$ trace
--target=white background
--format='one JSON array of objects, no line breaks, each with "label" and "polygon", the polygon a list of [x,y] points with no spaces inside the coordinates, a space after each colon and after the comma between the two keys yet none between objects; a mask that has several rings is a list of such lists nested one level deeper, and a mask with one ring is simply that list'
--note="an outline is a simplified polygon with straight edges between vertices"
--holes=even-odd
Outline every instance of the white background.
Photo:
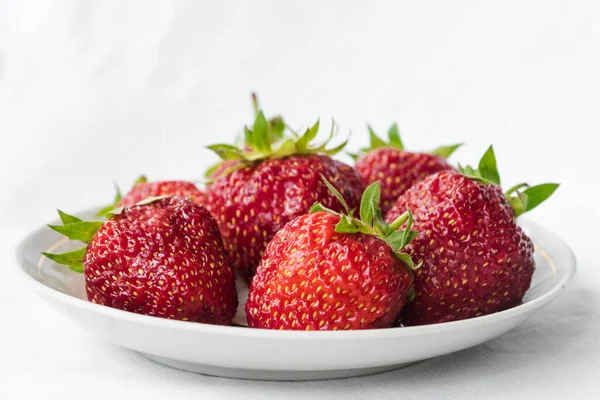
[{"label": "white background", "polygon": [[116,398],[123,395],[165,398],[261,398],[295,394],[300,397],[459,398],[555,398],[600,396],[599,296],[600,274],[596,253],[600,220],[600,191],[597,180],[600,121],[600,3],[593,1],[414,2],[150,1],[0,1],[0,247],[4,264],[12,263],[12,247],[26,231],[53,218],[56,206],[70,212],[109,201],[113,194],[113,180],[126,189],[140,172],[154,179],[198,179],[215,157],[203,147],[216,141],[230,142],[251,119],[249,91],[257,90],[268,115],[281,112],[297,128],[335,117],[343,134],[353,131],[351,150],[366,142],[366,121],[381,131],[398,120],[406,146],[419,150],[456,142],[467,142],[452,160],[473,164],[490,143],[494,143],[504,183],[555,181],[563,183],[553,198],[529,216],[561,234],[571,244],[579,261],[579,273],[570,288],[556,301],[518,329],[485,345],[400,371],[351,380],[310,383],[263,383],[211,378],[167,369],[80,331],[42,303],[10,276],[0,279],[0,398]]}]

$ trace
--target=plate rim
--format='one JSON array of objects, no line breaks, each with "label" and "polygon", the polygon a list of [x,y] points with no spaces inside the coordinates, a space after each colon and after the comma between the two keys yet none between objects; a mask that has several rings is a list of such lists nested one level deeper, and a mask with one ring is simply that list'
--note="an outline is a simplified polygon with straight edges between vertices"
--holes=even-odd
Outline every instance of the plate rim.
[{"label": "plate rim", "polygon": [[[30,262],[25,257],[25,248],[34,237],[40,234],[42,230],[48,229],[46,224],[28,232],[18,243],[14,251],[16,272],[21,281],[34,291],[45,295],[72,306],[85,309],[90,312],[103,314],[107,317],[160,328],[190,331],[200,334],[214,334],[237,337],[242,336],[253,339],[286,340],[359,340],[422,335],[445,332],[479,326],[495,321],[503,320],[530,312],[548,303],[558,296],[575,274],[577,269],[577,261],[574,253],[570,246],[558,235],[544,226],[529,219],[522,219],[525,225],[534,227],[547,235],[551,235],[553,240],[559,243],[568,259],[563,267],[565,272],[549,291],[530,301],[500,312],[463,320],[446,322],[428,325],[358,330],[338,331],[321,331],[275,330],[235,326],[215,325],[148,316],[92,303],[65,293],[50,287],[35,279],[24,270],[23,265]],[[78,214],[90,213],[90,210],[84,210]]]}]

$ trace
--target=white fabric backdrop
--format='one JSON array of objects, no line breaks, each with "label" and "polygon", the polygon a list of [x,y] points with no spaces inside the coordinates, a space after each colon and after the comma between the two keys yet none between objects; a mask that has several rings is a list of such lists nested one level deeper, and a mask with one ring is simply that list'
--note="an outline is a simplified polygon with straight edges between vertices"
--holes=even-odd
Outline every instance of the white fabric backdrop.
[{"label": "white fabric backdrop", "polygon": [[279,397],[284,394],[305,397],[453,398],[526,398],[600,395],[599,300],[596,226],[600,223],[600,192],[595,176],[600,123],[600,3],[594,1],[410,2],[306,1],[302,2],[64,1],[0,1],[0,248],[4,263],[12,263],[12,246],[25,231],[54,217],[54,207],[71,211],[107,202],[112,196],[113,179],[125,189],[142,171],[154,179],[171,178],[197,179],[215,157],[202,147],[215,141],[231,141],[251,116],[249,92],[257,89],[267,113],[283,112],[297,128],[334,116],[343,133],[353,131],[352,149],[366,143],[365,121],[382,131],[397,119],[407,145],[418,150],[458,141],[469,143],[453,159],[474,163],[490,141],[494,143],[505,183],[555,181],[563,183],[553,199],[529,215],[560,234],[572,245],[580,265],[574,284],[554,303],[518,329],[488,344],[400,371],[364,378],[329,382],[289,383],[246,382],[211,378],[167,369],[85,334],[53,312],[10,276],[0,281],[0,398],[113,397],[125,394],[185,398]]}]

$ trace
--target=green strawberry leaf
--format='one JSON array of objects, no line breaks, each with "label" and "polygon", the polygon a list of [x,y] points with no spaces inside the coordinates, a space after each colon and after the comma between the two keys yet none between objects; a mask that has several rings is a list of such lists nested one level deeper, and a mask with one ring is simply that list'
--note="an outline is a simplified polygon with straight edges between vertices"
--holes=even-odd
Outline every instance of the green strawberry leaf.
[{"label": "green strawberry leaf", "polygon": [[462,174],[470,177],[474,177],[475,176],[475,172],[472,167],[468,166],[470,165],[462,166],[459,162],[457,166],[457,167],[460,173],[462,173]]},{"label": "green strawberry leaf", "polygon": [[360,155],[356,153],[352,153],[349,152],[345,153],[355,161],[353,162],[355,162],[359,159]]},{"label": "green strawberry leaf", "polygon": [[[268,125],[271,138],[271,142],[277,141],[283,138],[283,134],[286,128],[285,122],[281,116],[278,115],[268,120]],[[252,107],[255,119],[257,117],[261,109],[256,93],[252,92],[251,95]],[[246,143],[250,148],[254,148],[247,141]]]},{"label": "green strawberry leaf", "polygon": [[212,177],[213,173],[223,164],[221,162],[217,162],[211,166],[205,171],[204,176],[206,178],[214,178]]},{"label": "green strawberry leaf", "polygon": [[386,223],[384,219],[380,208],[379,207],[375,208],[374,222],[373,227],[375,231],[376,231],[378,236],[382,237],[387,235],[391,233],[390,225]]},{"label": "green strawberry leaf", "polygon": [[125,208],[125,206],[122,206],[108,211],[106,214],[106,219],[110,219],[111,218],[115,215],[119,215],[122,214],[122,213]]},{"label": "green strawberry leaf", "polygon": [[507,200],[513,211],[515,218],[526,212],[527,205],[527,196],[522,193],[518,192],[516,196],[507,196]]},{"label": "green strawberry leaf", "polygon": [[390,233],[383,238],[384,241],[391,247],[394,252],[399,251],[404,247],[405,237],[404,232],[399,230],[397,230]]},{"label": "green strawberry leaf", "polygon": [[390,128],[388,131],[388,135],[390,142],[389,144],[393,147],[400,150],[404,150],[404,146],[402,140],[401,140],[398,127],[396,123],[394,123]]},{"label": "green strawberry leaf", "polygon": [[[317,152],[322,152],[328,154],[328,151],[327,146],[337,133],[337,126],[334,119],[332,118],[331,126],[330,131],[327,138],[323,143],[319,145],[315,145],[312,147],[312,151]],[[334,151],[337,152],[338,150]]]},{"label": "green strawberry leaf", "polygon": [[460,147],[462,146],[462,143],[458,143],[460,144],[456,144],[447,146],[441,146],[437,148],[430,152],[430,154],[436,155],[447,159],[448,158]]},{"label": "green strawberry leaf", "polygon": [[419,233],[415,231],[411,231],[411,230],[413,223],[413,217],[412,213],[409,208],[408,210],[407,208],[408,218],[406,224],[406,226],[403,232],[403,240],[402,247],[403,247],[410,243],[418,234]]},{"label": "green strawberry leaf", "polygon": [[335,155],[345,148],[348,142],[348,139],[337,146],[333,148],[329,149],[324,149],[323,152],[328,155],[331,156]]},{"label": "green strawberry leaf", "polygon": [[[122,194],[118,185],[115,182],[114,186],[115,186],[116,193],[112,204],[110,204],[100,209],[95,215],[96,217],[100,217],[104,216],[107,212],[114,208],[121,202],[122,198]],[[139,183],[141,178],[145,178],[146,177],[142,176],[137,179],[135,184],[134,185],[134,186]]]},{"label": "green strawberry leaf", "polygon": [[134,187],[135,186],[139,184],[147,183],[148,181],[147,177],[144,175],[140,175],[136,180],[134,183]]},{"label": "green strawberry leaf", "polygon": [[[407,245],[418,235],[418,231],[413,231],[411,230],[413,223],[413,217],[409,208],[407,211],[401,215],[389,225],[389,232],[385,237],[390,239],[394,245],[390,244],[395,251],[399,251]],[[404,224],[407,224],[403,230],[397,230]]]},{"label": "green strawberry leaf", "polygon": [[470,165],[462,166],[459,162],[458,169],[462,174],[483,184],[496,184],[500,185],[500,177],[497,168],[495,155],[492,146],[490,146],[479,162],[478,169],[473,169]]},{"label": "green strawberry leaf", "polygon": [[363,194],[361,201],[360,210],[360,217],[363,222],[364,223],[369,226],[373,226],[373,220],[375,216],[375,210],[379,208],[380,196],[380,182],[376,181],[367,187]]},{"label": "green strawberry leaf", "polygon": [[147,205],[162,199],[168,198],[173,196],[171,195],[162,195],[160,196],[151,196],[144,199],[140,201],[135,204],[136,206],[141,205]]},{"label": "green strawberry leaf", "polygon": [[[115,183],[114,185],[116,190],[116,194],[114,198],[113,203],[106,206],[99,210],[95,215],[97,217],[103,217],[109,212],[118,206],[122,199],[122,195],[119,186]],[[141,175],[134,181],[133,187],[137,186],[137,185],[146,183],[149,181],[145,175]]]},{"label": "green strawberry leaf", "polygon": [[339,191],[321,174],[321,177],[323,181],[327,187],[340,203],[343,207],[347,214],[350,214],[350,210],[348,205],[343,197]]},{"label": "green strawberry leaf", "polygon": [[67,214],[60,210],[57,210],[58,214],[59,214],[60,218],[64,225],[65,225],[78,222],[82,222],[82,220],[77,217]]},{"label": "green strawberry leaf", "polygon": [[527,200],[526,205],[524,212],[530,211],[535,208],[550,197],[555,191],[559,186],[559,184],[553,183],[546,183],[530,187],[523,191],[523,193],[526,197]]},{"label": "green strawberry leaf", "polygon": [[335,228],[335,231],[339,233],[356,233],[360,231],[359,227],[355,225],[350,217],[345,215],[341,215],[340,221],[338,223]]},{"label": "green strawberry leaf", "polygon": [[413,270],[418,269],[421,265],[422,264],[415,265],[412,260],[412,259],[409,254],[401,252],[395,252],[396,257],[397,257],[406,264],[409,270]]},{"label": "green strawberry leaf", "polygon": [[[512,187],[505,192],[505,196],[511,207],[513,209],[515,218],[535,208],[550,197],[559,186],[559,184],[553,183],[545,183],[530,187],[527,183],[521,183]],[[519,191],[524,188],[526,190]]]},{"label": "green strawberry leaf", "polygon": [[530,186],[526,183],[521,183],[512,187],[508,190],[505,193],[506,196],[508,196],[512,194],[514,192],[518,192],[520,189],[529,187]]},{"label": "green strawberry leaf", "polygon": [[102,226],[103,222],[95,221],[93,222],[82,221],[70,223],[66,225],[48,225],[50,228],[72,240],[76,240],[81,241],[85,243],[89,243],[92,239],[98,229]]},{"label": "green strawberry leaf", "polygon": [[[273,152],[273,155],[276,156],[281,155],[281,157],[285,157],[285,155],[291,154],[295,153],[297,149],[297,145],[294,141],[293,139],[287,139],[282,142],[281,143],[277,149]],[[264,158],[264,154],[260,154],[260,157],[254,158],[248,157],[249,160],[259,160],[262,158]]]},{"label": "green strawberry leaf", "polygon": [[248,148],[252,149],[256,149],[256,145],[254,141],[253,131],[247,128],[249,127],[245,126],[244,127],[244,138],[245,144]]},{"label": "green strawberry leaf", "polygon": [[271,135],[271,141],[274,142],[280,140],[284,137],[284,133],[286,128],[285,122],[283,120],[280,116],[272,117],[268,122],[269,126]]},{"label": "green strawberry leaf", "polygon": [[[370,147],[362,148],[360,153],[356,156],[351,154],[355,160],[361,155],[372,150],[385,147],[398,149],[404,151],[405,147],[400,135],[398,124],[394,122],[388,130],[388,134],[389,142],[386,143],[385,141],[378,137],[370,125],[367,125],[370,139]],[[456,144],[439,147],[427,153],[445,158],[447,158],[463,144]]]},{"label": "green strawberry leaf", "polygon": [[242,150],[234,146],[226,144],[217,144],[211,145],[206,147],[211,150],[224,160],[245,160],[245,158]]},{"label": "green strawberry leaf", "polygon": [[332,214],[337,214],[336,212],[322,205],[321,203],[317,202],[310,207],[309,213],[322,212],[326,212]]},{"label": "green strawberry leaf", "polygon": [[[504,194],[506,199],[513,210],[515,218],[533,209],[550,197],[554,192],[558,188],[559,184],[553,183],[547,183],[529,187],[528,183],[520,183],[507,190]],[[469,166],[463,166],[459,164],[458,168],[461,173],[484,184],[501,184],[500,176],[497,167],[496,159],[492,145],[491,145],[481,159],[477,171]]]},{"label": "green strawberry leaf", "polygon": [[489,181],[500,186],[501,182],[497,167],[495,154],[494,153],[493,146],[490,146],[481,159],[478,167],[479,171],[479,175],[484,179]]},{"label": "green strawberry leaf", "polygon": [[371,127],[371,126],[367,125],[370,137],[371,150],[372,149],[374,149],[384,147],[388,147],[388,144],[377,136]]},{"label": "green strawberry leaf", "polygon": [[96,217],[101,217],[105,216],[108,212],[115,208],[116,204],[111,204],[102,208],[96,213],[93,215]]},{"label": "green strawberry leaf", "polygon": [[418,231],[410,230],[406,235],[404,241],[405,239],[405,245],[409,244],[411,242],[417,237],[419,233]]},{"label": "green strawberry leaf", "polygon": [[252,132],[252,140],[256,151],[265,153],[267,152],[271,152],[271,141],[268,123],[261,109],[258,114],[255,120]]},{"label": "green strawberry leaf", "polygon": [[85,256],[86,251],[86,247],[70,252],[57,254],[42,252],[44,256],[59,264],[66,265],[72,270],[79,273],[83,273],[83,260]]},{"label": "green strawberry leaf", "polygon": [[318,132],[319,128],[320,121],[318,119],[317,121],[311,128],[307,129],[305,133],[296,141],[296,145],[299,151],[304,151],[307,149],[308,145],[316,136]]}]

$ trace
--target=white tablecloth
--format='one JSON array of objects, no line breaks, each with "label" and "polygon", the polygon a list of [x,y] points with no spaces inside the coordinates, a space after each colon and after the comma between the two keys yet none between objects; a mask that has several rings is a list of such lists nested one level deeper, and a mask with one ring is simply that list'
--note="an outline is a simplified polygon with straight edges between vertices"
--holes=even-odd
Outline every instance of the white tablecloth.
[{"label": "white tablecloth", "polygon": [[474,163],[489,143],[494,142],[503,179],[506,183],[556,181],[563,183],[556,196],[528,216],[562,235],[573,248],[579,263],[576,279],[558,299],[512,332],[477,347],[385,374],[335,381],[287,383],[243,381],[207,377],[166,368],[85,333],[54,312],[8,272],[0,274],[0,399],[223,398],[398,398],[465,399],[600,398],[600,268],[597,255],[600,220],[600,191],[597,181],[600,122],[600,2],[397,2],[369,4],[362,2],[211,2],[124,2],[118,1],[0,2],[0,269],[12,270],[14,245],[26,231],[54,217],[54,207],[74,211],[110,200],[113,178],[125,189],[141,171],[153,178],[197,178],[215,158],[201,148],[215,140],[230,141],[250,117],[248,93],[257,89],[268,112],[284,112],[294,126],[306,126],[320,116],[324,122],[335,116],[343,132],[354,131],[352,150],[366,143],[365,120],[382,132],[393,120],[398,120],[407,145],[418,150],[463,140],[469,144],[452,159]]}]

